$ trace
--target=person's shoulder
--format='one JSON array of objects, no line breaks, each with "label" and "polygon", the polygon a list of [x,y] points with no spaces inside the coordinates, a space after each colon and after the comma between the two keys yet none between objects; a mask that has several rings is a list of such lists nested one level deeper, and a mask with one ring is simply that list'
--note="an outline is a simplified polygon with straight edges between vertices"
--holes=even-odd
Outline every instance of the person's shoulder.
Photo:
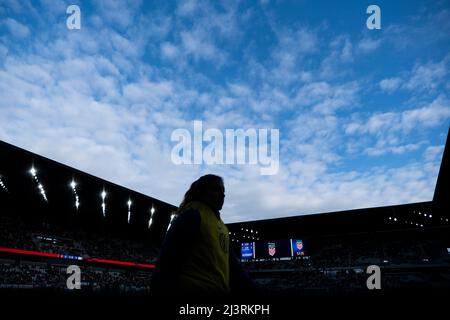
[{"label": "person's shoulder", "polygon": [[177,221],[175,222],[181,223],[179,222],[194,221],[200,221],[200,213],[198,209],[192,207],[188,207],[184,209],[179,213],[177,215],[174,222]]},{"label": "person's shoulder", "polygon": [[191,202],[190,202],[186,205],[186,209],[184,210],[193,209],[199,211],[199,212],[203,210],[209,209],[209,208],[205,203],[198,201],[193,201]]}]

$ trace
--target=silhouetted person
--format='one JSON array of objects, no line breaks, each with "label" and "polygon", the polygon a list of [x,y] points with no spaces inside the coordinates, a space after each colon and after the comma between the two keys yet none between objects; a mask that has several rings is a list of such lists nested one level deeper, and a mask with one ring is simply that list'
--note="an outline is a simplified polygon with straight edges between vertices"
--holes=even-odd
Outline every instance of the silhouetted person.
[{"label": "silhouetted person", "polygon": [[220,211],[224,203],[225,191],[223,180],[218,176],[209,174],[201,177],[191,185],[178,209],[177,214],[170,227],[163,243],[152,280],[151,290],[156,295],[185,295],[192,294],[191,296],[224,296],[236,292],[244,294],[253,290],[253,285],[248,276],[241,266],[231,249],[228,230],[220,216]]}]

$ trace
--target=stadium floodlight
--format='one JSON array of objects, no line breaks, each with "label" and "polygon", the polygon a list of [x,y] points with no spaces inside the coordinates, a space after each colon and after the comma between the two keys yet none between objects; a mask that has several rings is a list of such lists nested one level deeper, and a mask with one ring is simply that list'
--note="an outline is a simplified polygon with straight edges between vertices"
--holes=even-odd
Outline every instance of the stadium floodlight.
[{"label": "stadium floodlight", "polygon": [[105,199],[107,194],[106,193],[104,189],[101,194],[102,199],[104,200]]},{"label": "stadium floodlight", "polygon": [[155,211],[154,207],[152,206],[150,210],[150,217],[148,223],[148,228],[150,228],[152,224],[153,219],[153,215]]},{"label": "stadium floodlight", "polygon": [[78,209],[80,204],[79,201],[79,197],[76,190],[77,182],[76,184],[75,180],[72,180],[70,184],[71,187],[73,191],[75,198],[75,206],[78,211]]},{"label": "stadium floodlight", "polygon": [[128,205],[128,223],[130,223],[131,213],[130,209],[131,207],[132,201],[129,199],[127,203]]},{"label": "stadium floodlight", "polygon": [[172,222],[174,219],[176,215],[175,214],[171,214],[170,221],[168,226],[167,231],[169,230],[172,224]]},{"label": "stadium floodlight", "polygon": [[397,218],[394,218],[394,221],[397,221]]},{"label": "stadium floodlight", "polygon": [[36,170],[34,167],[32,167],[29,172],[31,172],[29,173],[33,176],[36,176],[37,171]]},{"label": "stadium floodlight", "polygon": [[389,217],[389,220],[392,220],[392,217]]},{"label": "stadium floodlight", "polygon": [[7,193],[8,191],[8,190],[6,186],[2,180],[0,175],[0,185]]},{"label": "stadium floodlight", "polygon": [[430,213],[429,218],[432,218],[432,215]]}]

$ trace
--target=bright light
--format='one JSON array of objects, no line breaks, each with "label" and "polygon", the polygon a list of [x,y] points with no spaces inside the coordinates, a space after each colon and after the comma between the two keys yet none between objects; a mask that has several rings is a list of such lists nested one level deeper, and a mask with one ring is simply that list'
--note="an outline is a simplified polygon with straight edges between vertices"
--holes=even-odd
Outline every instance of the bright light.
[{"label": "bright light", "polygon": [[432,218],[432,215],[430,213],[429,218]]},{"label": "bright light", "polygon": [[152,218],[149,219],[148,227],[149,229],[152,224]]},{"label": "bright light", "polygon": [[29,172],[30,172],[31,175],[36,176],[37,171],[36,171],[34,167],[32,167]]},{"label": "bright light", "polygon": [[176,215],[175,214],[171,214],[171,216],[170,221],[168,226],[167,231],[169,230],[172,224],[172,222]]},{"label": "bright light", "polygon": [[70,185],[72,188],[73,189],[77,188],[76,187],[76,182],[74,181],[73,180],[70,184]]},{"label": "bright light", "polygon": [[397,221],[397,218],[394,218],[394,221]]},{"label": "bright light", "polygon": [[154,207],[152,207],[150,211],[152,215],[153,215],[153,214],[155,211]]},{"label": "bright light", "polygon": [[101,193],[102,202],[101,207],[102,205],[102,212],[104,217],[105,217],[106,205],[104,201],[106,197],[107,194],[104,189]]},{"label": "bright light", "polygon": [[8,191],[8,190],[4,183],[3,182],[0,176],[0,185],[7,193]]},{"label": "bright light", "polygon": [[77,208],[78,209],[79,208],[79,204],[80,204],[78,200],[75,202],[76,209]]},{"label": "bright light", "polygon": [[127,203],[128,205],[128,223],[130,223],[131,214],[130,207],[131,209],[131,204],[132,204],[131,200],[129,199]]}]

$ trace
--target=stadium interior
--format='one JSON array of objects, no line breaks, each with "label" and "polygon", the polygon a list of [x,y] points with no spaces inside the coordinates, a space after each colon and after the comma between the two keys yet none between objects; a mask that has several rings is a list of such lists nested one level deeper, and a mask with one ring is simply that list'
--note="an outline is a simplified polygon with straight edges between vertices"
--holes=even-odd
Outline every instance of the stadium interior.
[{"label": "stadium interior", "polygon": [[[81,291],[88,293],[137,295],[151,293],[150,281],[161,244],[174,216],[175,206],[88,174],[4,142],[0,143],[0,290],[8,290],[70,293],[66,283],[68,265],[76,265],[82,268]],[[448,136],[433,198],[425,202],[244,222],[228,224],[230,240],[237,256],[254,281],[269,295],[327,295],[367,293],[367,266],[378,265],[382,271],[381,286],[385,291],[424,290],[450,290],[450,249],[449,170],[450,144]]]}]

